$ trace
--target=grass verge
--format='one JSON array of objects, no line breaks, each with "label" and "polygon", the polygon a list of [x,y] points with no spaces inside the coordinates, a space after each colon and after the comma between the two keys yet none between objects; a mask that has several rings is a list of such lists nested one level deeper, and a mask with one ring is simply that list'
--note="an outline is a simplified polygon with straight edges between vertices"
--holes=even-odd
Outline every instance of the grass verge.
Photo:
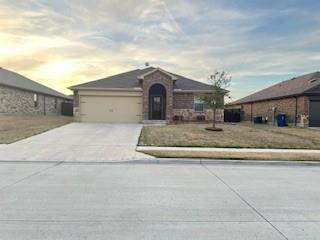
[{"label": "grass verge", "polygon": [[298,161],[320,161],[319,153],[290,153],[286,152],[282,153],[254,152],[221,152],[217,151],[213,152],[203,151],[181,151],[177,150],[173,151],[172,150],[168,151],[162,150],[137,150],[141,152],[160,158],[191,158],[214,159],[219,159],[242,160],[275,160]]}]

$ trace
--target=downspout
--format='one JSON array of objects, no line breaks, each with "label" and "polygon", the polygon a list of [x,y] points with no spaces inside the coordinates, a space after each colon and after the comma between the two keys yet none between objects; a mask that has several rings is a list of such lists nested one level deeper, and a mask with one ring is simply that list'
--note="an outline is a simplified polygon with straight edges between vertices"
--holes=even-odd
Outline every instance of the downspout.
[{"label": "downspout", "polygon": [[46,115],[46,96],[44,94],[44,115]]},{"label": "downspout", "polygon": [[297,120],[298,106],[298,100],[296,96],[295,97],[295,128],[297,125]]},{"label": "downspout", "polygon": [[251,103],[251,122],[253,122],[253,103]]}]

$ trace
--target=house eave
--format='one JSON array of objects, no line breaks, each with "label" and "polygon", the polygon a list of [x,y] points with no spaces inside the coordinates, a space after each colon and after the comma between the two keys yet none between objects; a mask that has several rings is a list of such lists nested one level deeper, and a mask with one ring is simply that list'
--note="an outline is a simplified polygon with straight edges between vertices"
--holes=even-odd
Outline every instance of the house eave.
[{"label": "house eave", "polygon": [[10,88],[16,89],[32,93],[36,93],[41,95],[48,96],[52,97],[59,98],[67,100],[71,100],[73,99],[67,96],[63,96],[51,94],[38,91],[25,88],[21,87],[14,86],[7,84],[0,83],[0,85]]},{"label": "house eave", "polygon": [[[214,91],[210,90],[186,90],[178,89],[174,89],[174,92],[179,93],[211,93]],[[226,90],[225,93],[226,93],[230,92]]]},{"label": "house eave", "polygon": [[211,90],[187,90],[177,89],[172,90],[176,93],[210,93],[213,91]]},{"label": "house eave", "polygon": [[278,100],[282,99],[298,97],[303,96],[308,96],[308,94],[306,93],[301,93],[299,94],[294,94],[283,96],[276,97],[272,98],[268,98],[264,99],[255,100],[240,102],[234,102],[227,105],[232,106],[233,106],[245,104],[250,104],[260,102],[270,101],[274,100]]},{"label": "house eave", "polygon": [[87,90],[104,91],[127,91],[138,92],[142,91],[142,88],[137,88],[139,87],[135,88],[101,88],[85,87],[71,87],[68,89],[73,90]]}]

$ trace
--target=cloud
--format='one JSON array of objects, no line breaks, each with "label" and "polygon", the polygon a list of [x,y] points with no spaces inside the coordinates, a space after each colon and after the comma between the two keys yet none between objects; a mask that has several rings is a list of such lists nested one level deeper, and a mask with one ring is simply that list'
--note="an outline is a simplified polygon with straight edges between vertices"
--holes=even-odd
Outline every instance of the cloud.
[{"label": "cloud", "polygon": [[250,88],[238,89],[242,85],[253,86],[252,90],[294,74],[298,75],[302,73],[316,70],[319,66],[318,62],[320,34],[319,30],[320,20],[307,5],[279,4],[274,3],[272,10],[268,5],[256,4],[248,5],[246,1],[238,1],[231,3],[223,0],[207,1],[189,1],[183,0],[169,1],[161,0],[125,1],[107,0],[91,0],[60,1],[38,0],[14,1],[2,0],[0,11],[0,65],[20,72],[35,80],[67,93],[66,87],[79,83],[92,80],[143,66],[147,61],[152,64],[189,77],[204,81],[213,70],[227,70],[233,77],[233,95],[237,98],[250,92]]}]

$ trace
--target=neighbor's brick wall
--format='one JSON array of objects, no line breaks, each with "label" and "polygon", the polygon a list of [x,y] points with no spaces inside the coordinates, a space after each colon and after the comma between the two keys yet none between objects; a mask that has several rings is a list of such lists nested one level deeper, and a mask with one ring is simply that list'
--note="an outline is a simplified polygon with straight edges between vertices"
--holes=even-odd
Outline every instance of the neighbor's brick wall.
[{"label": "neighbor's brick wall", "polygon": [[149,120],[149,90],[153,84],[161,84],[165,87],[166,91],[166,120],[171,121],[172,121],[173,115],[173,80],[168,76],[159,71],[155,71],[155,72],[147,76],[143,79],[143,85],[142,83],[143,91],[143,120]]},{"label": "neighbor's brick wall", "polygon": [[303,127],[304,127],[308,126],[309,122],[309,98],[304,96],[300,96],[302,97],[298,97],[298,103],[297,101],[298,106],[297,113],[297,125]]},{"label": "neighbor's brick wall", "polygon": [[244,104],[242,110],[242,115],[241,117],[243,121],[251,121],[252,119],[252,115],[251,117],[252,111],[252,105],[250,104]]},{"label": "neighbor's brick wall", "polygon": [[58,101],[57,107],[55,110],[54,105],[55,97],[47,96],[41,95],[43,94],[38,94],[38,107],[34,107],[34,93],[32,92],[26,91],[5,86],[0,86],[0,114],[18,114],[16,115],[23,114],[44,114],[46,111],[46,114],[61,114],[61,104],[64,100],[57,97]]},{"label": "neighbor's brick wall", "polygon": [[47,96],[46,94],[45,99],[46,110],[45,108],[46,114],[51,115],[56,115],[61,114],[61,103],[65,101],[64,100],[60,98],[57,98],[57,105],[55,109],[55,97]]},{"label": "neighbor's brick wall", "polygon": [[[259,116],[268,117],[270,123],[272,120],[272,108],[275,107],[276,109],[275,116],[282,113],[287,115],[287,124],[294,124],[295,122],[296,104],[296,100],[293,96],[289,98],[282,99],[265,101],[245,104],[241,105],[233,106],[237,108],[241,108],[242,112],[242,116],[241,121],[251,121],[255,117]],[[297,98],[297,124],[300,126],[305,126],[308,124],[309,106],[308,107],[309,102],[308,97],[302,96]],[[251,116],[252,113],[252,118]]]}]

